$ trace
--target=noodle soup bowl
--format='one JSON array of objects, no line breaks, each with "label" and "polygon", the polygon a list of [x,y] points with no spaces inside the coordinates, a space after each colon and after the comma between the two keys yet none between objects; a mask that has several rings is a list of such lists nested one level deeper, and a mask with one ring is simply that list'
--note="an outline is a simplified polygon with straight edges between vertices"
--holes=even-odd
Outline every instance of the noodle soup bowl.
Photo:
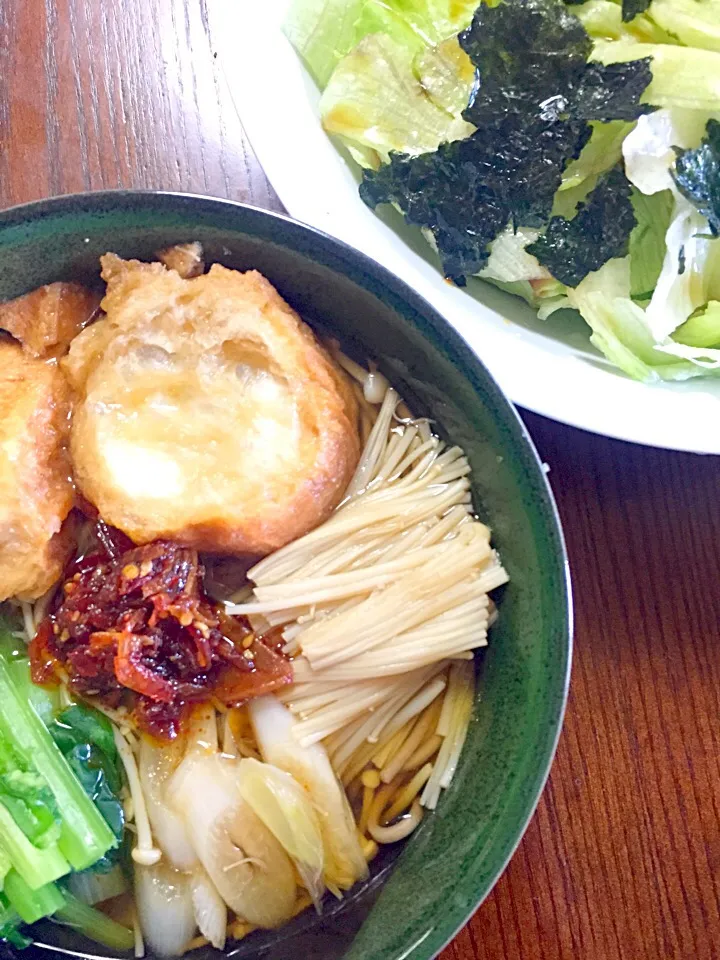
[{"label": "noodle soup bowl", "polygon": [[[417,413],[430,417],[441,436],[463,447],[472,467],[472,490],[476,512],[489,526],[511,581],[495,594],[500,616],[490,632],[489,644],[477,657],[477,692],[473,719],[453,783],[407,842],[384,848],[373,862],[370,879],[340,901],[327,900],[322,917],[308,911],[280,930],[258,932],[226,948],[229,956],[292,960],[427,960],[436,955],[489,893],[523,835],[545,783],[559,734],[567,694],[571,653],[571,611],[567,562],[557,512],[539,458],[519,418],[482,363],[435,310],[380,265],[338,241],[287,218],[231,202],[186,195],[134,192],[110,192],[55,198],[0,213],[0,299],[5,300],[52,281],[73,279],[98,284],[98,257],[109,249],[126,258],[152,258],[157,248],[199,239],[209,262],[261,271],[320,334],[335,336],[351,356],[373,359]],[[56,950],[77,955],[113,955],[48,922],[37,930],[37,942],[22,955],[30,960]],[[199,960],[218,954],[207,946],[192,954]]]}]

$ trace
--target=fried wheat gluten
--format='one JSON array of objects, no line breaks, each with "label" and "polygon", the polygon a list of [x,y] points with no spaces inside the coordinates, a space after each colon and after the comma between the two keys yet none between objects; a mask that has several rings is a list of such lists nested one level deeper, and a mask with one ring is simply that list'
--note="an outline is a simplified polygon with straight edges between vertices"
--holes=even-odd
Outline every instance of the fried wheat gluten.
[{"label": "fried wheat gluten", "polygon": [[17,343],[0,339],[0,601],[12,596],[30,600],[43,594],[60,575],[73,545],[74,522],[66,519],[73,505],[74,497],[67,451],[71,391],[58,367],[27,356]]},{"label": "fried wheat gluten", "polygon": [[326,518],[342,497],[359,457],[356,404],[350,388],[307,327],[259,272],[240,273],[215,264],[208,273],[188,280],[162,264],[125,261],[109,253],[101,260],[108,291],[101,305],[107,315],[77,336],[63,365],[79,396],[72,428],[71,449],[78,486],[105,519],[141,544],[162,537],[211,552],[264,555],[303,534]]},{"label": "fried wheat gluten", "polygon": [[36,357],[61,356],[65,354],[71,341],[96,314],[100,303],[100,295],[74,282],[57,282],[36,289],[25,295],[0,305],[0,329],[7,331],[20,341],[26,353]]}]

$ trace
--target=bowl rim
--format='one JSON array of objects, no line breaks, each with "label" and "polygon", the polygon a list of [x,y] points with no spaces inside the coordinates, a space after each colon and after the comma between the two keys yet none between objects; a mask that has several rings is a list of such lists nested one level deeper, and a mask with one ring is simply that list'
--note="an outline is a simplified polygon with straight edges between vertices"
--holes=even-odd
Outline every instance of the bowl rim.
[{"label": "bowl rim", "polygon": [[[432,942],[432,953],[416,954],[423,941],[414,944],[398,960],[412,953],[415,960],[433,960],[455,937],[491,893],[519,846],[535,813],[549,776],[562,730],[568,699],[574,641],[574,617],[571,575],[565,537],[556,501],[543,463],[527,428],[514,405],[481,359],[437,309],[394,273],[358,249],[318,228],[295,219],[289,215],[243,202],[204,194],[160,189],[118,188],[57,195],[17,204],[0,210],[0,232],[29,220],[36,221],[78,211],[91,214],[137,206],[137,202],[166,202],[170,205],[213,208],[279,223],[289,232],[281,239],[275,237],[275,242],[294,249],[293,234],[309,236],[321,250],[332,251],[343,264],[351,261],[380,286],[390,291],[424,318],[441,340],[463,356],[465,363],[479,371],[501,403],[536,469],[549,532],[559,548],[554,560],[559,576],[558,583],[563,602],[562,611],[555,614],[565,640],[566,662],[561,684],[559,706],[552,738],[546,746],[516,837],[489,880],[474,886],[470,877],[463,878],[471,907],[453,911],[453,916],[433,929],[433,937],[422,938]],[[76,956],[90,956],[82,953],[72,954]]]}]

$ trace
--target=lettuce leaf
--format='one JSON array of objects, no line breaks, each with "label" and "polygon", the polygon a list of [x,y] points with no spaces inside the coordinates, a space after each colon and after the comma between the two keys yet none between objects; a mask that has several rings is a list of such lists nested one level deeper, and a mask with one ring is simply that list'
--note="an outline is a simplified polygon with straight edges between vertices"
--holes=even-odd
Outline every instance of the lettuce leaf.
[{"label": "lettuce leaf", "polygon": [[406,18],[386,3],[369,0],[300,0],[292,5],[283,26],[284,32],[318,84],[323,90],[337,65],[366,35],[380,32],[385,33],[403,46],[415,51],[422,49],[426,44],[422,36],[416,34]]},{"label": "lettuce leaf", "polygon": [[649,196],[633,188],[631,199],[637,224],[630,237],[629,249],[631,278],[630,289],[632,298],[638,300],[649,300],[661,274],[666,251],[666,235],[672,216],[674,200],[671,190],[664,190]]},{"label": "lettuce leaf", "polygon": [[534,292],[532,284],[527,280],[505,281],[499,280],[483,274],[478,274],[482,279],[496,287],[502,291],[521,298],[534,308],[538,309],[538,300]]},{"label": "lettuce leaf", "polygon": [[450,113],[434,102],[414,72],[415,53],[385,34],[374,34],[364,38],[340,63],[332,74],[319,104],[323,127],[329,133],[341,137],[354,146],[368,149],[362,165],[376,167],[387,161],[392,150],[412,155],[434,151],[440,144],[469,136],[475,129],[460,116]]},{"label": "lettuce leaf", "polygon": [[583,297],[581,314],[592,329],[591,342],[613,363],[633,379],[649,382],[684,380],[705,375],[707,370],[689,361],[675,359],[658,349],[654,339],[648,331],[643,310],[629,298],[609,298],[599,291]]},{"label": "lettuce leaf", "polygon": [[658,350],[674,358],[689,361],[704,374],[720,374],[720,349],[708,347],[697,347],[676,342],[674,338],[670,338],[658,346]]},{"label": "lettuce leaf", "polygon": [[[652,292],[646,317],[650,329],[657,340],[662,341],[710,297],[711,262],[716,244],[708,239],[709,226],[702,213],[677,191],[677,177],[704,211],[703,197],[712,198],[712,155],[704,157],[705,143],[697,149],[708,115],[695,111],[687,111],[676,108],[660,110],[640,120],[623,144],[626,173],[640,192],[655,201],[654,209],[635,196],[634,206],[644,217],[646,228],[631,247],[633,274],[632,291],[634,296],[646,298]],[[660,249],[664,250],[661,270],[655,273]],[[661,245],[659,234],[664,224],[666,237]]]},{"label": "lettuce leaf", "polygon": [[621,7],[610,0],[588,0],[588,2],[573,2],[566,0],[574,8],[573,12],[581,22],[590,36],[595,39],[619,39],[626,34],[623,25]]},{"label": "lettuce leaf", "polygon": [[720,348],[720,301],[711,301],[692,316],[673,333],[672,339],[678,343],[693,347],[710,348]]},{"label": "lettuce leaf", "polygon": [[693,357],[675,356],[671,352],[674,348],[683,349],[668,338],[659,343],[648,327],[645,311],[629,297],[630,266],[627,259],[609,261],[601,270],[589,275],[578,287],[567,292],[570,301],[592,329],[591,341],[608,359],[632,378],[646,382],[680,381],[714,373],[694,351]]},{"label": "lettuce leaf", "polygon": [[486,267],[477,275],[483,278],[508,283],[545,279],[550,279],[549,271],[538,262],[537,258],[527,251],[527,247],[539,238],[539,230],[521,227],[516,230],[508,226],[491,245],[489,258]]},{"label": "lettuce leaf", "polygon": [[697,147],[701,141],[708,117],[707,113],[674,107],[661,109],[639,119],[635,127],[623,141],[622,148],[626,174],[631,182],[642,192],[648,195],[674,188],[672,172],[679,148]]},{"label": "lettuce leaf", "polygon": [[616,165],[622,157],[622,145],[629,132],[633,129],[633,125],[627,121],[617,120],[603,123],[599,122],[591,123],[592,133],[589,141],[577,159],[570,162],[562,174],[562,182],[559,190],[563,192],[573,189],[588,181],[590,189],[594,186],[599,176]]},{"label": "lettuce leaf", "polygon": [[[621,6],[618,10],[618,14],[624,23],[632,21],[639,15],[646,11],[650,5],[651,0],[621,0]],[[583,0],[565,0],[570,5],[575,5]]]},{"label": "lettuce leaf", "polygon": [[666,234],[666,251],[662,269],[646,313],[649,328],[658,341],[664,339],[686,320],[709,299],[712,256],[718,241],[707,239],[707,220],[684,198],[678,195],[675,200],[671,221]]},{"label": "lettuce leaf", "polygon": [[609,0],[588,0],[578,6],[573,6],[573,11],[593,39],[612,40],[626,39],[652,43],[672,43],[675,39],[656,22],[649,13],[636,14],[630,21],[623,18],[623,10],[620,4]]},{"label": "lettuce leaf", "polygon": [[291,6],[283,26],[284,32],[304,62],[321,89],[325,87],[335,67],[365,36],[383,32],[410,51],[416,52],[455,35],[470,22],[476,3],[468,0],[296,0]]},{"label": "lettuce leaf", "polygon": [[594,45],[592,57],[603,64],[643,60],[651,62],[652,80],[644,92],[641,102],[659,107],[677,107],[714,113],[720,112],[720,52],[668,44],[642,43],[627,40],[611,41],[597,40]]},{"label": "lettuce leaf", "polygon": [[453,116],[460,118],[472,95],[477,79],[474,65],[459,43],[457,38],[453,37],[423,51],[416,56],[414,67],[418,82],[432,102]]},{"label": "lettuce leaf", "polygon": [[657,0],[653,0],[651,11],[652,19],[660,26],[675,36],[679,42],[690,47],[701,48],[720,52],[720,0]]}]

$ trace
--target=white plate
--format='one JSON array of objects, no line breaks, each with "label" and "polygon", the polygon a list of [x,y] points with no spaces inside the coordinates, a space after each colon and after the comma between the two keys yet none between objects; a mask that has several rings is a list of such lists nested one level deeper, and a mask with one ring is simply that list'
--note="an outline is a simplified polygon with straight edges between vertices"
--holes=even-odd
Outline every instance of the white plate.
[{"label": "white plate", "polygon": [[568,317],[541,322],[523,302],[479,281],[472,281],[468,293],[445,282],[420,234],[407,228],[397,214],[377,216],[364,205],[357,195],[358,174],[321,129],[318,112],[319,93],[279,28],[289,0],[216,0],[209,5],[214,42],[244,127],[263,168],[290,215],[347,242],[393,271],[438,309],[482,359],[506,393],[519,405],[559,421],[601,434],[643,444],[704,453],[720,453],[720,380],[651,385],[635,382],[618,373],[590,346],[586,327]]}]

